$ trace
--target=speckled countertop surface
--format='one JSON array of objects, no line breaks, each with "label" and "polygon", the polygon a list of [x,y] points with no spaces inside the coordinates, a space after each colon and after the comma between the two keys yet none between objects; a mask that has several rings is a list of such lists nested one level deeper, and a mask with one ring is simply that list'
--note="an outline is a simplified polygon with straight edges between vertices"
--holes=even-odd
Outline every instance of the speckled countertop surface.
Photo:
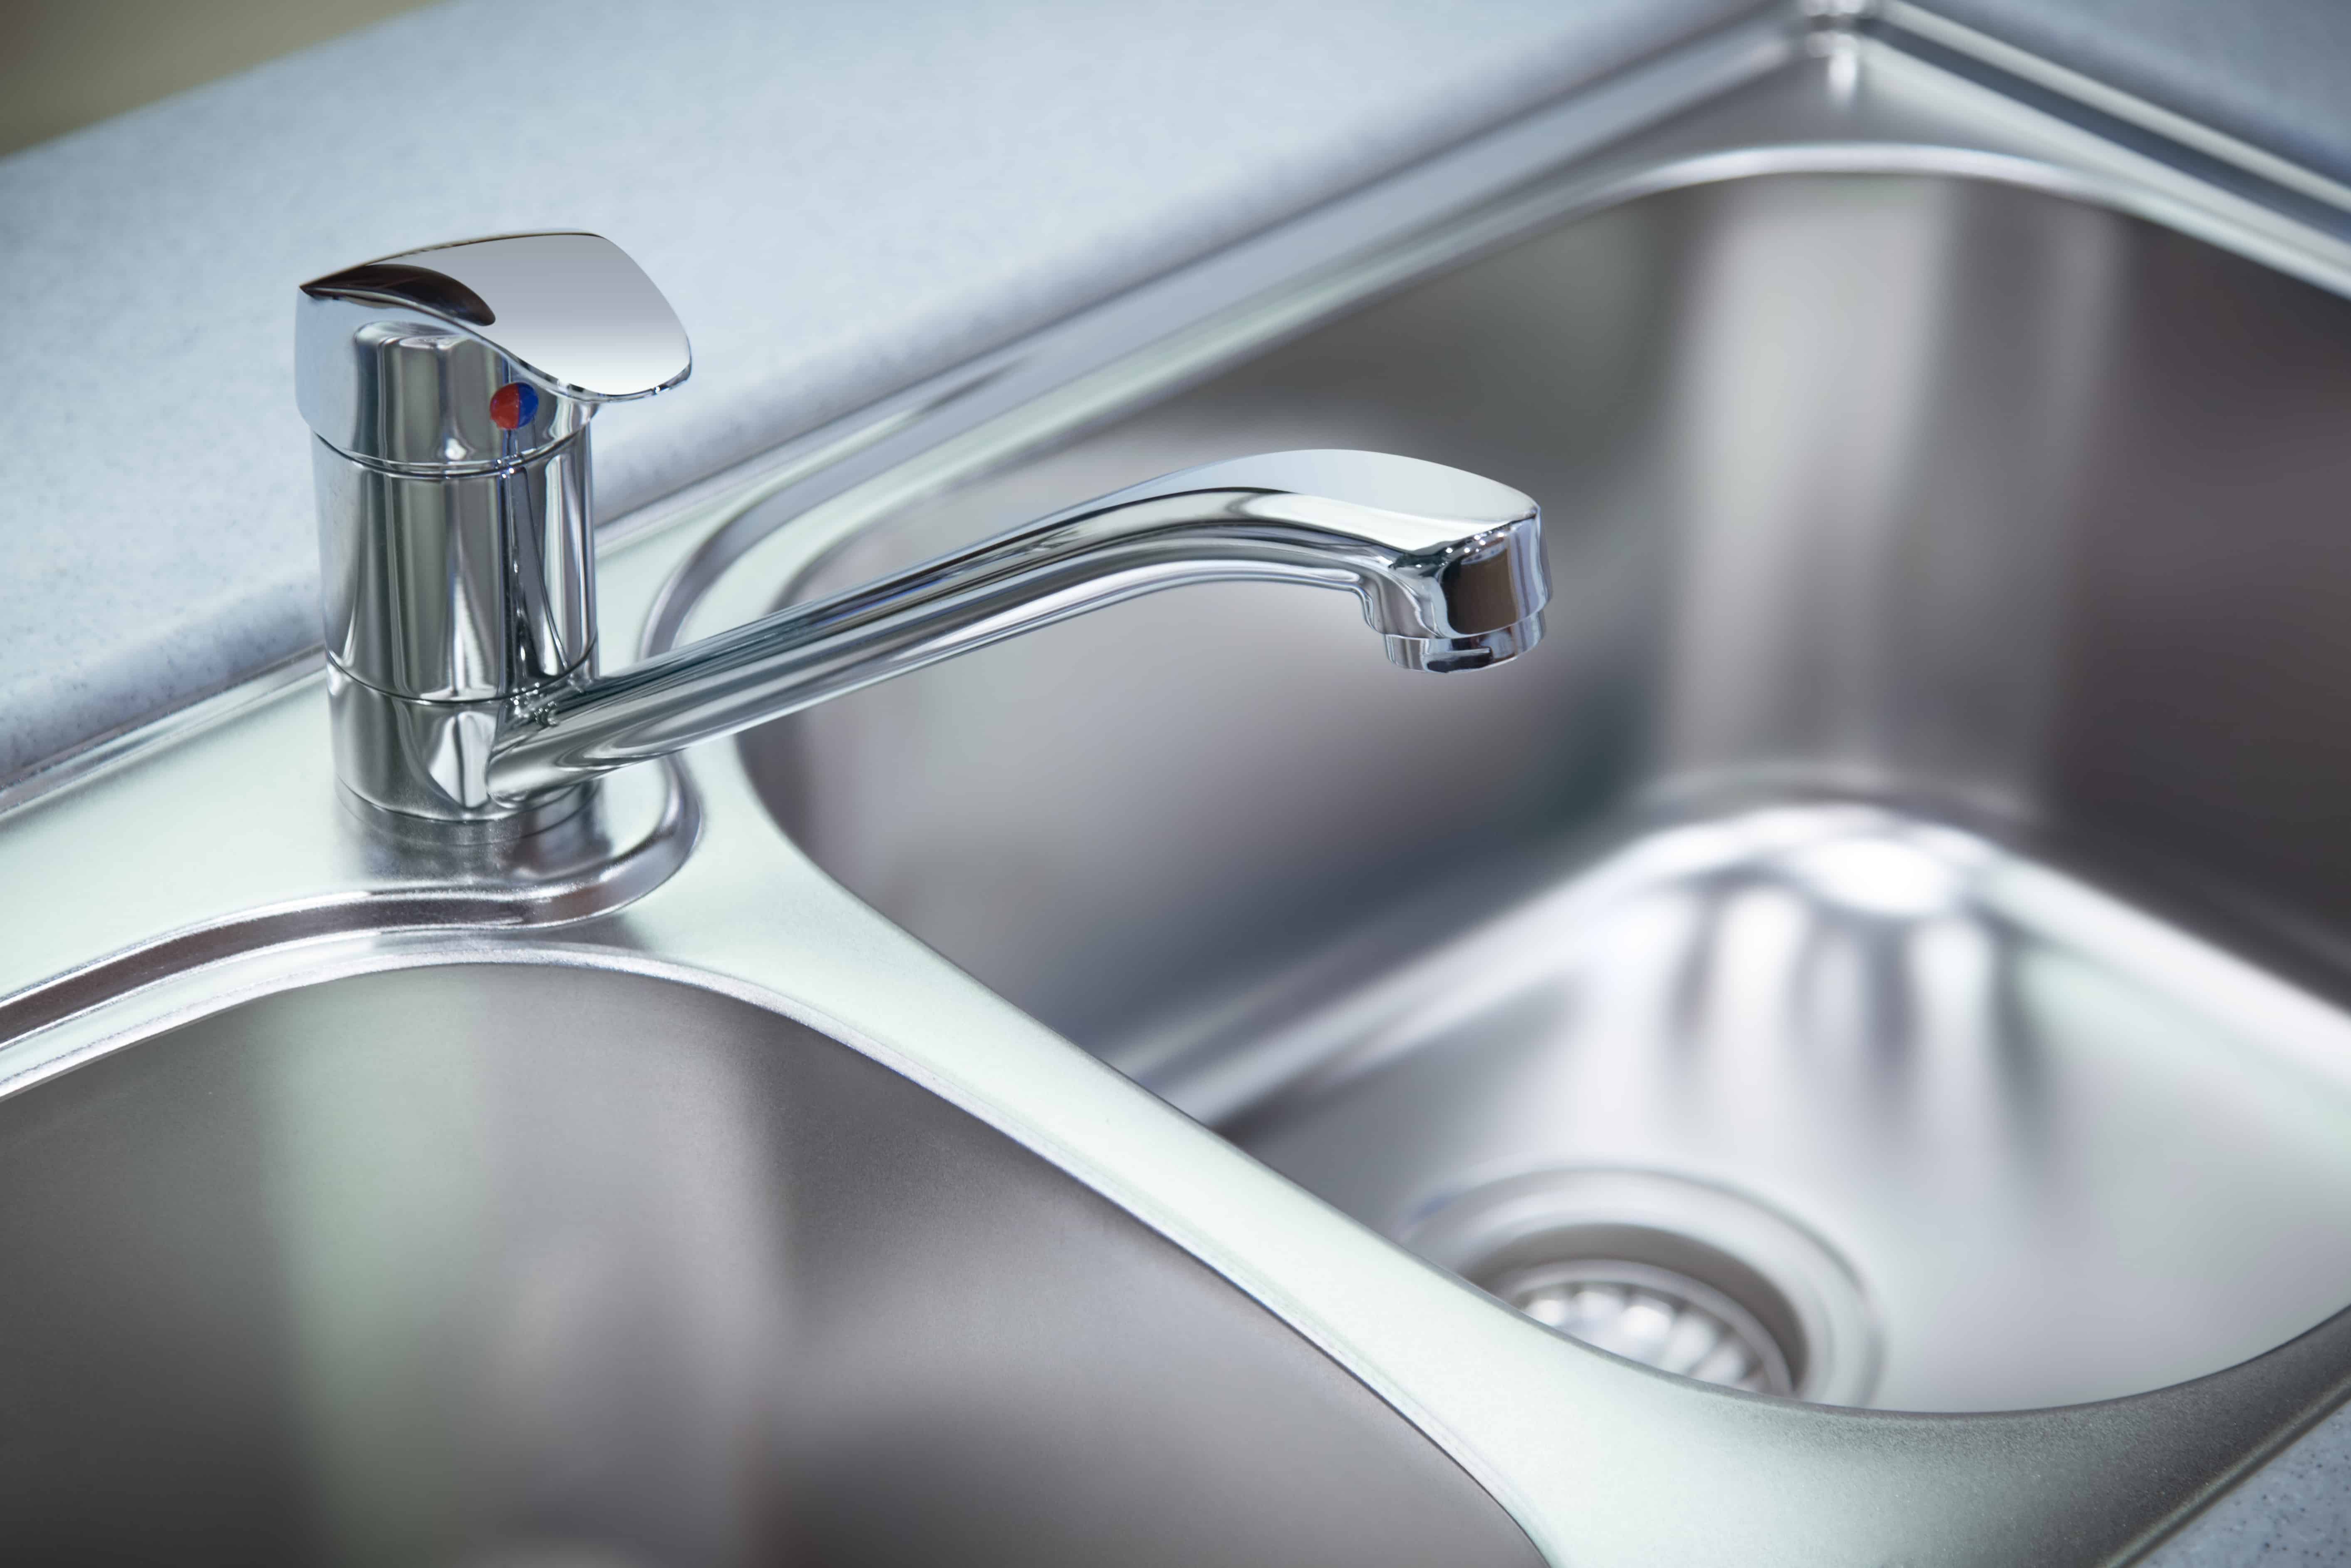
[{"label": "speckled countertop surface", "polygon": [[[612,235],[659,280],[695,337],[696,372],[688,386],[599,433],[600,502],[610,517],[1750,8],[1747,0],[1196,0],[1184,5],[1076,0],[895,0],[892,6],[712,0],[692,10],[588,0],[554,18],[492,0],[455,0],[0,161],[0,779],[98,734],[201,695],[317,641],[308,435],[291,404],[291,287],[357,259],[455,236],[538,227],[587,227]],[[2351,172],[2351,7],[2335,0],[1949,0],[1932,8],[2343,178]],[[2351,1563],[2351,1412],[2308,1435],[2155,1554],[2165,1568]]]},{"label": "speckled countertop surface", "polygon": [[2144,1568],[2337,1568],[2351,1562],[2351,1410],[2325,1421],[2227,1494],[2144,1561]]}]

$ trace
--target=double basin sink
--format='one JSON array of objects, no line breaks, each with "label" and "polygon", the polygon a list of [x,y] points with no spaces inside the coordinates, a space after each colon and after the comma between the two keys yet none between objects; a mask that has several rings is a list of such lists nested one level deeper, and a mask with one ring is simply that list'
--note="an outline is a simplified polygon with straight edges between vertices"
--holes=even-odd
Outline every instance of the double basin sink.
[{"label": "double basin sink", "polygon": [[1502,478],[1542,502],[1553,591],[1545,643],[1504,668],[1437,679],[1381,667],[1344,598],[1239,583],[1139,600],[831,702],[708,749],[652,788],[653,873],[451,910],[330,796],[315,680],[280,686],[0,817],[0,870],[160,855],[177,893],[127,892],[21,958],[16,1041],[0,1053],[0,1522],[51,1558],[377,1563],[2107,1562],[2138,1554],[2330,1404],[2350,1374],[2351,1029],[2346,728],[2351,307],[2258,249],[2086,183],[2077,147],[1894,37],[1792,33],[1774,21],[1650,70],[1745,73],[1626,132],[1324,267],[1276,310],[1254,284],[1184,350],[1121,351],[1046,420],[1014,368],[632,538],[607,569],[653,640],[850,585],[1081,497],[1238,452],[1310,446],[1397,450]]}]

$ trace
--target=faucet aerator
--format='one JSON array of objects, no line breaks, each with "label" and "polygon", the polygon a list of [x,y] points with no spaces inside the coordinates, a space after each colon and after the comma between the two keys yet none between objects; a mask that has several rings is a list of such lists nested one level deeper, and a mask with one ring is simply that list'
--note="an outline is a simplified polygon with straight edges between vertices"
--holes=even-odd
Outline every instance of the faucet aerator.
[{"label": "faucet aerator", "polygon": [[1387,657],[1394,665],[1405,670],[1446,674],[1489,668],[1505,664],[1535,647],[1543,635],[1543,615],[1539,612],[1505,628],[1468,635],[1445,638],[1386,634],[1384,639]]}]

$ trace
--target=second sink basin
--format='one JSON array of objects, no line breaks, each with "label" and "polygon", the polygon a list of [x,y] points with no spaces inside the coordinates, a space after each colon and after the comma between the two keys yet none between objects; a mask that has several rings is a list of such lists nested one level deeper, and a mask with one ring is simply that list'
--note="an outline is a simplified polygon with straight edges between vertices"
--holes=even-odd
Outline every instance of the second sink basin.
[{"label": "second sink basin", "polygon": [[842,1044],[744,1000],[639,973],[535,963],[449,964],[332,980],[232,1007],[0,1099],[0,1336],[11,1374],[0,1409],[0,1535],[13,1562],[685,1566],[726,1563],[1531,1563],[1535,1553],[1508,1516],[1430,1442],[1310,1344],[1180,1249],[1008,1138]]},{"label": "second sink basin", "polygon": [[1827,173],[1764,176],[1656,194],[1557,226],[1347,314],[1188,392],[862,534],[790,591],[822,593],[1081,497],[1226,454],[1293,446],[1384,447],[1493,475],[1542,502],[1555,591],[1547,643],[1509,668],[1441,680],[1382,668],[1345,599],[1238,585],[1148,599],[846,698],[750,735],[743,752],[774,813],[825,870],[983,981],[1364,1222],[1567,1331],[1667,1369],[1822,1401],[1946,1411],[2048,1406],[2147,1390],[2236,1364],[2351,1304],[2351,1023],[2335,1002],[2351,853],[2338,808],[2351,777],[2337,695],[2351,682],[2343,420],[2351,413],[2351,306],[2317,289],[2140,220],[2034,191],[1937,175]]}]

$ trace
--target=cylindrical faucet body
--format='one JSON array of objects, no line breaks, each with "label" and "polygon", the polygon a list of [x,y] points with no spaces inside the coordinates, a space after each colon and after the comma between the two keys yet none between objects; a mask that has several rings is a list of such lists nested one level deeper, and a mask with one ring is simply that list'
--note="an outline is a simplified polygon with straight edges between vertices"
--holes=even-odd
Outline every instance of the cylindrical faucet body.
[{"label": "cylindrical faucet body", "polygon": [[346,788],[378,808],[449,821],[511,819],[519,803],[488,794],[489,751],[514,703],[596,673],[589,419],[599,402],[655,392],[685,375],[684,336],[658,294],[617,248],[591,235],[516,235],[405,254],[306,284],[297,307],[298,398],[312,430],[322,578],[321,599],[338,772]]},{"label": "cylindrical faucet body", "polygon": [[584,429],[511,465],[481,470],[388,467],[317,442],[313,455],[319,517],[322,599],[339,776],[358,795],[384,809],[434,817],[497,816],[487,791],[488,749],[508,702],[559,681],[594,674],[595,613],[591,564],[589,434]]}]

